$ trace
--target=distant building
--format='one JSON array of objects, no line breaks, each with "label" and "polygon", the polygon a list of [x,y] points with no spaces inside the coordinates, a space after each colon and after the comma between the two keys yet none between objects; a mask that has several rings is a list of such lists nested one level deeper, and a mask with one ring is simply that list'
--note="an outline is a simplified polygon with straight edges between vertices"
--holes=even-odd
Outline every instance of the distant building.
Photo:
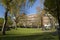
[{"label": "distant building", "polygon": [[45,26],[51,25],[50,20],[48,16],[43,16],[43,26],[44,26],[47,25]]},{"label": "distant building", "polygon": [[40,21],[38,19],[38,15],[36,14],[30,14],[32,15],[28,15],[27,18],[27,25],[33,26],[37,26],[37,22]]},{"label": "distant building", "polygon": [[[19,25],[22,24],[20,25],[27,26],[34,27],[34,26],[38,27],[41,26],[41,17],[42,15],[42,20],[43,26],[46,25],[50,25],[52,23],[50,22],[51,20],[49,19],[52,18],[52,15],[48,14],[48,17],[47,14],[44,9],[43,11],[42,9],[42,13],[38,14],[40,13],[28,15],[23,16],[25,17],[21,16],[20,17]],[[49,17],[50,17],[51,18],[49,18]]]}]

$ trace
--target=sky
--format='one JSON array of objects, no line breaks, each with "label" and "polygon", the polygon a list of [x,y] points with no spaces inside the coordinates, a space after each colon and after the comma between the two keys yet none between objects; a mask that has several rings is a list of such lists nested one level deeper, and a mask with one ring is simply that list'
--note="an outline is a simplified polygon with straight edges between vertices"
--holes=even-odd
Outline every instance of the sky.
[{"label": "sky", "polygon": [[[28,9],[26,9],[28,15],[37,13],[36,7],[39,6],[41,10],[44,8],[44,4],[43,6],[44,0],[40,1],[41,0],[36,0],[36,1],[33,6]],[[0,5],[0,17],[4,17],[5,10],[3,6]],[[27,7],[26,6],[26,8],[27,8]]]},{"label": "sky", "polygon": [[27,11],[27,14],[33,14],[37,13],[36,7],[37,8],[39,6],[41,10],[44,8],[44,3],[43,5],[44,1],[45,0],[39,1],[41,0],[37,0],[31,8],[27,9],[28,13]]},{"label": "sky", "polygon": [[5,10],[3,6],[0,6],[0,18],[3,17],[4,17]]}]

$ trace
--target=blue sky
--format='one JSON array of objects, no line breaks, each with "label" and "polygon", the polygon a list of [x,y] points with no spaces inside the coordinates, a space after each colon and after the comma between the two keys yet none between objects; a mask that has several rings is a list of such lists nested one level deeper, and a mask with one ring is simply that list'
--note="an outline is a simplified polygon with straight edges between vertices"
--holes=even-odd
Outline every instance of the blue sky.
[{"label": "blue sky", "polygon": [[41,10],[44,8],[44,4],[43,6],[44,0],[40,1],[41,0],[37,0],[32,7],[27,10],[28,11],[27,14],[33,14],[37,13],[36,7],[39,6]]},{"label": "blue sky", "polygon": [[0,6],[0,17],[4,17],[5,10],[3,6]]},{"label": "blue sky", "polygon": [[[44,8],[44,4],[43,6],[44,0],[40,1],[41,0],[36,0],[36,1],[33,6],[28,9],[27,10],[27,14],[33,14],[37,13],[36,7],[39,6],[40,6],[41,10]],[[4,13],[5,11],[4,7],[0,5],[0,17],[4,17]]]}]

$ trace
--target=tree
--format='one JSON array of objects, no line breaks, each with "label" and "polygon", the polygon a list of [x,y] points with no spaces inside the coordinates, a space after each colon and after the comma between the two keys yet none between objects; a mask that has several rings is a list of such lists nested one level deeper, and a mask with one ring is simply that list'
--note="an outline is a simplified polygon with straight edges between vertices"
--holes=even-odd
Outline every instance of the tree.
[{"label": "tree", "polygon": [[5,15],[4,22],[2,30],[3,35],[5,35],[5,32],[7,24],[7,18],[9,10],[9,4],[12,0],[7,1],[9,0],[1,0],[4,5],[6,10]]},{"label": "tree", "polygon": [[[36,9],[38,13],[39,23],[40,24],[42,24],[40,26],[42,27],[43,26],[42,22],[43,23],[42,15],[43,16],[42,14],[41,16],[41,12],[40,14],[41,10],[39,6],[38,5]],[[40,23],[40,22],[41,22],[42,23]],[[39,27],[39,26],[38,25],[38,27]]]},{"label": "tree", "polygon": [[27,14],[23,13],[21,15],[20,13],[19,19],[19,23],[18,21],[19,26],[23,26],[26,27],[26,23],[27,19],[26,21],[27,17]]},{"label": "tree", "polygon": [[[6,12],[5,13],[4,22],[2,30],[3,35],[5,35],[6,28],[7,24],[7,18],[9,11],[12,15],[14,13],[16,17],[16,13],[17,13],[21,12],[19,11],[20,7],[22,4],[22,3],[26,3],[26,0],[0,0],[1,4],[5,7]],[[35,2],[32,0],[30,0],[30,2]]]},{"label": "tree", "polygon": [[51,26],[51,30],[54,26],[53,25],[53,20],[54,20],[52,15],[48,14],[50,13],[48,11],[46,14],[48,17],[50,21]]},{"label": "tree", "polygon": [[10,16],[7,17],[8,21],[7,19],[7,25],[8,27],[12,25],[13,24],[12,20]]},{"label": "tree", "polygon": [[4,20],[3,18],[0,18],[0,27],[2,27]]},{"label": "tree", "polygon": [[[60,7],[59,3],[60,5],[60,0],[45,0],[45,7],[47,7],[46,11],[47,9],[50,13],[51,14],[57,19],[58,19],[59,26],[58,30],[59,38],[60,38]],[[60,40],[60,39],[59,39],[59,40]]]}]

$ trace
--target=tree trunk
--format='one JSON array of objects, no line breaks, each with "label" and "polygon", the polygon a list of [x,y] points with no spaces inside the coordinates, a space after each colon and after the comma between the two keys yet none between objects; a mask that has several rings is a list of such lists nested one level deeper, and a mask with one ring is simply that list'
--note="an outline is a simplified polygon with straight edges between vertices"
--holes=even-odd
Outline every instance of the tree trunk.
[{"label": "tree trunk", "polygon": [[43,15],[41,15],[41,24],[42,30],[44,30],[43,21]]},{"label": "tree trunk", "polygon": [[4,23],[2,29],[2,34],[5,35],[7,33],[5,33],[7,25],[7,21],[8,11],[10,10],[6,9],[4,20]]},{"label": "tree trunk", "polygon": [[57,12],[57,17],[59,25],[58,31],[59,39],[60,40],[60,16],[59,5],[59,0],[56,0],[56,4],[57,10],[56,8]]},{"label": "tree trunk", "polygon": [[53,18],[52,20],[48,14],[47,15],[50,21],[51,26],[51,30],[54,26],[53,25],[53,20],[52,22]]}]

